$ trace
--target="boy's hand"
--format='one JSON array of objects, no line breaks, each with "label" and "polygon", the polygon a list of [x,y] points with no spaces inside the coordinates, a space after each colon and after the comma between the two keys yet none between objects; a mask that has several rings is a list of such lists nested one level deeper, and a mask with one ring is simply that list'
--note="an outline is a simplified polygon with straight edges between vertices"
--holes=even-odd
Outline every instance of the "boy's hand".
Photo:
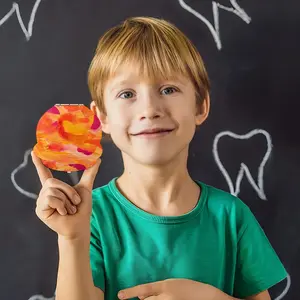
[{"label": "boy's hand", "polygon": [[139,285],[137,286],[122,290],[118,294],[119,299],[128,299],[136,297],[147,300],[225,300],[234,299],[213,286],[199,282],[187,279],[169,279],[167,280],[159,281],[151,283]]},{"label": "boy's hand", "polygon": [[59,180],[54,178],[51,172],[33,152],[31,152],[32,159],[35,166],[42,185],[42,188],[36,203],[36,214],[48,227],[54,231],[61,237],[68,239],[74,239],[83,237],[89,239],[90,229],[90,219],[92,208],[92,200],[91,193],[93,188],[93,184],[101,162],[100,158],[95,165],[89,169],[85,170],[79,183],[73,187]]}]

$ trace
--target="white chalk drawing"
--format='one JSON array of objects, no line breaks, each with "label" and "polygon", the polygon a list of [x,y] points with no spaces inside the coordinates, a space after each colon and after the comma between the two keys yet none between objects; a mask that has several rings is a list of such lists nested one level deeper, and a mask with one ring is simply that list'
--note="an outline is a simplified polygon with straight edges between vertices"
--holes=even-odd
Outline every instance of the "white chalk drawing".
[{"label": "white chalk drawing", "polygon": [[220,33],[219,14],[219,9],[222,9],[232,13],[236,15],[242,19],[242,20],[248,24],[251,22],[251,19],[245,11],[238,5],[236,0],[230,0],[232,7],[228,7],[220,4],[220,3],[213,1],[212,2],[212,8],[214,21],[214,25],[213,25],[201,14],[190,6],[183,0],[178,0],[182,8],[194,15],[199,19],[207,26],[211,33],[214,39],[217,46],[218,50],[222,50],[222,45]]},{"label": "white chalk drawing", "polygon": [[[225,178],[229,187],[230,193],[236,196],[240,193],[240,185],[243,178],[245,174],[249,182],[254,189],[262,200],[267,200],[264,190],[263,175],[264,177],[264,168],[267,161],[271,153],[272,149],[272,143],[270,134],[266,131],[261,129],[255,129],[250,132],[243,135],[239,135],[229,131],[220,132],[215,138],[213,144],[213,155],[216,162],[221,172]],[[258,174],[257,179],[258,183],[256,183],[251,174],[247,165],[242,162],[240,168],[238,175],[235,182],[235,188],[232,180],[220,159],[218,149],[218,144],[220,139],[225,136],[229,136],[235,139],[244,140],[249,139],[257,134],[261,134],[265,136],[267,143],[267,149],[265,154],[258,169]]]},{"label": "white chalk drawing", "polygon": [[7,21],[10,19],[15,12],[20,26],[27,40],[28,41],[29,41],[32,35],[35,18],[38,8],[41,2],[41,0],[36,0],[31,13],[27,28],[25,27],[20,11],[19,4],[15,2],[13,2],[11,10],[2,18],[0,20],[0,27]]},{"label": "white chalk drawing", "polygon": [[33,149],[29,149],[25,151],[24,155],[24,159],[22,163],[16,168],[12,171],[11,176],[11,180],[15,188],[22,194],[32,199],[37,199],[38,195],[34,193],[29,192],[25,190],[19,185],[17,183],[15,178],[17,173],[21,170],[25,168],[28,164],[28,157],[29,157],[32,150]]},{"label": "white chalk drawing", "polygon": [[55,300],[55,296],[48,298],[47,298],[42,295],[35,295],[31,296],[28,300]]},{"label": "white chalk drawing", "polygon": [[288,292],[291,286],[291,278],[289,274],[288,275],[286,279],[287,283],[285,288],[281,294],[273,300],[280,300],[284,298]]}]

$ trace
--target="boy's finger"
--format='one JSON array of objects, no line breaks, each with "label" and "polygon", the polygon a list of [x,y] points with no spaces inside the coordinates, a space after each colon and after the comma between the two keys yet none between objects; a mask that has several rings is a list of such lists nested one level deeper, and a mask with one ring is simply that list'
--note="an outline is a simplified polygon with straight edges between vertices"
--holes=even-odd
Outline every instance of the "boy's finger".
[{"label": "boy's finger", "polygon": [[95,164],[91,168],[87,169],[84,171],[82,176],[81,179],[77,185],[77,186],[81,186],[86,188],[91,191],[93,188],[94,181],[98,171],[99,167],[101,163],[101,159],[99,158]]},{"label": "boy's finger", "polygon": [[127,288],[123,290],[119,291],[118,296],[119,299],[130,299],[136,297],[142,298],[144,299],[148,297],[160,295],[163,291],[163,281],[156,281],[158,282],[153,282],[145,284],[138,285],[133,287]]},{"label": "boy's finger", "polygon": [[53,176],[51,172],[48,168],[44,166],[40,158],[36,156],[34,152],[32,150],[31,152],[32,160],[35,166],[40,180],[42,185],[43,185],[45,181],[49,178],[53,178]]},{"label": "boy's finger", "polygon": [[[48,196],[46,200],[47,201],[43,201],[39,202],[36,208],[37,208],[37,214],[43,217],[49,215],[49,208],[52,209],[57,210],[60,215],[65,215],[68,213],[64,203],[62,200],[53,196]],[[53,210],[51,213],[52,214]]]}]

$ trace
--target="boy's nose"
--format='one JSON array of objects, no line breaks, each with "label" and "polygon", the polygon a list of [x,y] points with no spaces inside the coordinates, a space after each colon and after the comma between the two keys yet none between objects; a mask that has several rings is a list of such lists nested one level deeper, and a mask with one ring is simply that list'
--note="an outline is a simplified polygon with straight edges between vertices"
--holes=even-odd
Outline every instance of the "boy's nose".
[{"label": "boy's nose", "polygon": [[164,115],[164,111],[162,105],[162,100],[158,97],[149,93],[150,94],[144,95],[143,94],[143,99],[139,99],[141,100],[140,102],[139,119],[146,119],[144,118],[152,119],[159,118],[163,116]]},{"label": "boy's nose", "polygon": [[163,115],[162,111],[159,110],[152,107],[149,107],[145,109],[140,113],[140,115],[139,119],[154,119],[161,118]]},{"label": "boy's nose", "polygon": [[140,119],[156,119],[161,117],[160,114],[152,114],[150,115],[144,116]]},{"label": "boy's nose", "polygon": [[145,118],[150,119],[159,118],[163,116],[164,115],[164,111],[162,105],[162,104],[155,100],[150,101],[152,100],[144,102],[141,106],[140,115],[140,119],[144,119]]}]

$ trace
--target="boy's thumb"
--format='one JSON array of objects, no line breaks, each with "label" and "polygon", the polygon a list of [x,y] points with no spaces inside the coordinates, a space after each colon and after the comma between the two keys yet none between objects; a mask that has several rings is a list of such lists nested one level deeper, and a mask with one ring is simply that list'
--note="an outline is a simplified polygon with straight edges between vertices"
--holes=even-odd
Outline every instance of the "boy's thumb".
[{"label": "boy's thumb", "polygon": [[91,167],[85,170],[84,171],[80,180],[76,187],[83,187],[91,191],[92,191],[94,182],[95,179],[100,165],[101,164],[101,160],[102,159],[98,158],[95,164]]}]

